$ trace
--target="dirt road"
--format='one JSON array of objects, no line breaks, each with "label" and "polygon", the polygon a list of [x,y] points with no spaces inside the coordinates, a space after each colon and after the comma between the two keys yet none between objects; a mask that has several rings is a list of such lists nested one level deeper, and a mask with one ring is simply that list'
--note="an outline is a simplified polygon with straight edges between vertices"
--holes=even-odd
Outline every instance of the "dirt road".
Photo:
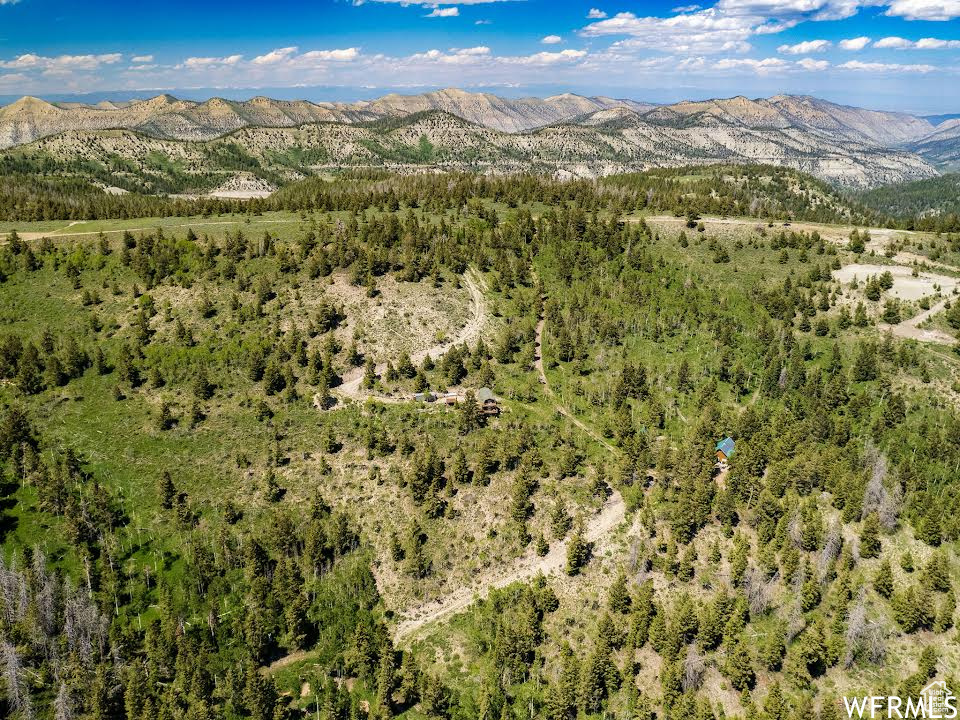
[{"label": "dirt road", "polygon": [[[487,597],[491,590],[501,588],[516,582],[532,579],[539,574],[548,575],[562,573],[565,566],[568,539],[552,544],[546,557],[538,557],[531,551],[499,570],[493,571],[478,579],[472,586],[462,588],[441,599],[401,613],[404,619],[397,626],[394,636],[398,641],[412,636],[425,627],[448,618],[465,610],[478,599]],[[623,500],[619,493],[614,492],[599,513],[591,517],[584,528],[587,541],[599,547],[605,538],[623,522],[625,515],[625,508]]]},{"label": "dirt road", "polygon": [[[878,328],[883,332],[889,331],[896,337],[934,343],[952,345],[958,340],[948,333],[934,329],[922,329],[918,326],[945,309],[945,299],[915,317],[895,325],[879,324]],[[960,269],[938,262],[908,251],[901,251],[891,260],[904,266],[923,265],[934,268],[957,273]],[[872,249],[881,254],[886,243],[902,235],[910,236],[917,234],[912,231],[870,228]],[[704,218],[704,223],[726,225],[757,226],[759,221],[743,218]],[[653,216],[644,218],[648,221],[670,223],[685,223],[687,219],[670,216]],[[804,223],[793,223],[793,229],[803,230],[822,229],[818,226]],[[843,238],[829,238],[834,242],[840,242]]]},{"label": "dirt road", "polygon": [[[21,239],[27,242],[39,240],[43,238],[58,239],[100,235],[120,234],[127,232],[147,232],[155,230],[161,227],[164,230],[176,228],[192,228],[197,229],[212,226],[237,225],[246,224],[245,219],[239,220],[189,223],[149,227],[141,227],[78,232],[64,232],[75,225],[86,223],[90,221],[74,221],[61,228],[43,232],[17,232]],[[275,224],[286,224],[303,222],[298,219],[268,219],[258,218],[255,223],[260,224],[270,223]],[[3,241],[6,242],[6,234]]]},{"label": "dirt road", "polygon": [[556,410],[567,418],[575,425],[594,440],[615,455],[619,451],[603,438],[594,430],[574,416],[557,398],[549,383],[543,367],[543,349],[542,345],[545,320],[541,318],[537,325],[536,332],[535,365],[540,381],[545,393],[553,402]]},{"label": "dirt road", "polygon": [[[446,619],[468,608],[476,599],[486,597],[491,590],[504,587],[518,581],[529,580],[540,574],[547,575],[562,573],[566,562],[567,539],[552,545],[546,557],[537,557],[532,550],[506,566],[483,575],[470,586],[462,588],[441,599],[400,612],[401,620],[394,635],[398,641],[412,636],[427,626]],[[594,552],[601,547],[609,536],[625,520],[626,510],[623,499],[619,492],[613,490],[600,511],[587,520],[584,533],[587,541],[595,545]],[[613,454],[618,454],[618,450],[601,437],[598,433],[574,416],[558,399],[550,386],[544,371],[542,356],[544,321],[542,317],[537,325],[535,363],[538,375],[546,396],[556,409],[582,431]]]},{"label": "dirt road", "polygon": [[[488,309],[482,286],[484,281],[472,268],[464,274],[463,281],[470,295],[471,303],[471,317],[454,338],[435,345],[412,355],[410,360],[416,365],[421,364],[428,354],[435,359],[455,345],[475,343],[480,337],[488,317]],[[405,399],[380,395],[361,389],[365,369],[361,367],[352,369],[343,375],[341,384],[331,390],[331,394],[339,398],[356,400],[362,402],[369,398],[388,403],[404,402]],[[386,370],[386,363],[376,365],[376,373],[381,376]]]},{"label": "dirt road", "polygon": [[929,309],[907,320],[895,325],[879,324],[878,328],[883,332],[890,331],[894,336],[903,338],[949,345],[956,345],[957,339],[948,333],[935,329],[923,329],[919,326],[944,309],[948,300],[944,299]]}]

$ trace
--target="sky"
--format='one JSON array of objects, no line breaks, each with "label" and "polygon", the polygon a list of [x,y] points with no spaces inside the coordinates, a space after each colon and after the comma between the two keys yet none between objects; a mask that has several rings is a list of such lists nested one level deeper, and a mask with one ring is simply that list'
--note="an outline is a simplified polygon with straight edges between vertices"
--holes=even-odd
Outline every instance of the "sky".
[{"label": "sky", "polygon": [[809,94],[848,104],[926,114],[960,112],[960,0],[701,0],[701,4],[677,5],[685,1],[567,0],[469,0],[417,3],[401,0],[270,0],[132,2],[57,0],[0,0],[0,99],[30,94],[57,100],[80,94],[86,99],[142,97],[162,91],[199,99],[215,95],[239,98],[258,94],[315,100],[353,100],[395,92],[414,93],[446,87],[489,91],[512,97],[572,92],[659,102],[739,95]]}]

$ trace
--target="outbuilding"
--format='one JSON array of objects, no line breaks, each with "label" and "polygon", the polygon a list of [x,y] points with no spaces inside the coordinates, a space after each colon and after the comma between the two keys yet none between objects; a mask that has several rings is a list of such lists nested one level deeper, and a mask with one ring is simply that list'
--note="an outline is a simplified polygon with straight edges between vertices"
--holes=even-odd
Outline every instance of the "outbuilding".
[{"label": "outbuilding", "polygon": [[735,442],[731,437],[727,437],[716,444],[716,455],[718,462],[726,463],[735,451]]}]

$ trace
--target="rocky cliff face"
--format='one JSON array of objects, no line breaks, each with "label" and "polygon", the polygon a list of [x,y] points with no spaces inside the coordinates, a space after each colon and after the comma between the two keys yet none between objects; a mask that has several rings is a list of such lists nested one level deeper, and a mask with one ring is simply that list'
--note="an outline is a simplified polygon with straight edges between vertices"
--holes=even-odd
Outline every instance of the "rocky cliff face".
[{"label": "rocky cliff face", "polygon": [[749,126],[728,112],[697,113],[683,120],[683,112],[649,114],[619,106],[578,117],[577,122],[559,123],[528,132],[509,133],[474,124],[446,112],[422,111],[394,120],[365,124],[327,122],[288,127],[245,127],[223,137],[201,143],[176,141],[127,131],[69,131],[6,152],[18,156],[51,158],[67,171],[79,159],[102,164],[121,157],[125,163],[103,167],[104,173],[131,174],[130,180],[159,172],[151,158],[159,154],[174,161],[177,167],[197,176],[231,170],[217,165],[219,157],[243,157],[266,174],[293,180],[305,173],[354,166],[389,168],[396,171],[459,170],[492,173],[535,172],[571,177],[590,177],[662,167],[732,163],[769,164],[794,168],[841,185],[867,187],[935,176],[936,169],[912,153],[887,149],[833,132],[771,122]]},{"label": "rocky cliff face", "polygon": [[960,171],[960,119],[948,120],[937,126],[934,132],[908,145],[908,149],[919,155],[927,161],[945,170]]},{"label": "rocky cliff face", "polygon": [[716,122],[749,128],[778,129],[794,128],[820,130],[863,142],[892,145],[918,140],[935,130],[927,120],[907,115],[842,106],[809,97],[782,96],[756,100],[741,97],[659,106],[627,100],[566,94],[544,98],[509,99],[486,93],[470,93],[456,88],[416,95],[388,95],[373,101],[354,103],[314,103],[303,101],[280,101],[262,97],[242,102],[214,98],[202,103],[181,100],[165,95],[133,103],[65,104],[56,105],[28,97],[0,109],[0,147],[8,147],[69,130],[130,129],[166,139],[208,140],[245,127],[290,127],[319,122],[354,123],[389,118],[396,119],[427,111],[440,110],[481,126],[505,132],[516,133],[563,122],[575,122],[603,111],[629,111],[641,114],[651,123],[698,126]]}]

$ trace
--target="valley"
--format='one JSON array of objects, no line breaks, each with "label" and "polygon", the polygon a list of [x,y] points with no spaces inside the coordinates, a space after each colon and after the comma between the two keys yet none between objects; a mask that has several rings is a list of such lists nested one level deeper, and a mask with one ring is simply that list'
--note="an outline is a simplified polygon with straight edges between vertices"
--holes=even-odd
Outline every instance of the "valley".
[{"label": "valley", "polygon": [[[0,222],[0,451],[4,466],[2,530],[3,631],[73,643],[62,619],[39,626],[32,613],[44,588],[87,613],[83,628],[111,627],[103,647],[122,638],[127,654],[117,661],[93,645],[65,659],[24,638],[14,650],[36,706],[51,707],[60,693],[92,712],[96,702],[127,702],[244,717],[357,711],[413,718],[479,716],[482,706],[521,715],[531,703],[546,717],[636,713],[744,717],[776,699],[799,716],[830,720],[836,694],[892,686],[914,693],[932,673],[960,674],[954,627],[957,537],[954,437],[960,424],[960,363],[956,356],[960,233],[871,226],[869,213],[820,181],[782,167],[731,166],[652,171],[592,181],[441,173],[309,178],[215,212],[201,200],[171,200],[205,214]],[[498,414],[484,414],[473,399],[484,388],[496,399]],[[734,456],[718,464],[715,445],[726,436],[737,441]],[[457,401],[421,402],[423,392],[456,393]],[[135,209],[137,197],[117,196],[114,207]],[[96,689],[86,701],[73,677]],[[138,683],[140,670],[159,682]]]},{"label": "valley", "polygon": [[200,105],[165,96],[125,105],[59,107],[30,97],[0,109],[0,134],[9,150],[0,156],[0,170],[85,177],[109,188],[159,194],[210,194],[225,197],[252,197],[311,174],[337,173],[346,168],[375,168],[404,173],[455,171],[492,173],[543,172],[563,178],[592,178],[656,168],[730,163],[767,164],[793,168],[848,188],[868,188],[934,177],[951,162],[943,150],[950,131],[913,116],[847,107],[804,96],[783,96],[754,100],[743,97],[657,106],[633,101],[570,95],[515,100],[451,89],[414,96],[392,96],[353,105],[280,102],[258,97],[244,104],[214,99]]}]

